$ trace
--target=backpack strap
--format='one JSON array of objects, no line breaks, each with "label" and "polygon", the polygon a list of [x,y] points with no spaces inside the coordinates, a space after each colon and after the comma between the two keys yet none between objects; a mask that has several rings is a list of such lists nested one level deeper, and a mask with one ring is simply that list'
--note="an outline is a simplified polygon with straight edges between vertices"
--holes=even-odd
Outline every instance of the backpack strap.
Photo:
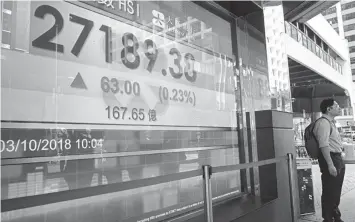
[{"label": "backpack strap", "polygon": [[322,116],[322,117],[316,120],[317,121],[323,118],[324,119],[325,119],[329,122],[330,126],[330,136],[332,133],[332,124],[329,120],[329,119],[326,118]]}]

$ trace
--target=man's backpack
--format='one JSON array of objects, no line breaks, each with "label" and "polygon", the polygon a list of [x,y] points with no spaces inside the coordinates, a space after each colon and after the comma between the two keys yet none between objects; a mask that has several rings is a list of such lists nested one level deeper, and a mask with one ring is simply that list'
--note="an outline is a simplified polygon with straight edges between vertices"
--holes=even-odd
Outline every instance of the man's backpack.
[{"label": "man's backpack", "polygon": [[315,123],[319,120],[323,118],[330,122],[330,135],[332,132],[332,128],[331,123],[327,118],[323,117],[321,117],[312,123],[308,126],[306,128],[304,133],[305,147],[310,158],[314,159],[318,159],[320,150],[319,148],[319,144],[315,136],[313,131],[315,126]]}]

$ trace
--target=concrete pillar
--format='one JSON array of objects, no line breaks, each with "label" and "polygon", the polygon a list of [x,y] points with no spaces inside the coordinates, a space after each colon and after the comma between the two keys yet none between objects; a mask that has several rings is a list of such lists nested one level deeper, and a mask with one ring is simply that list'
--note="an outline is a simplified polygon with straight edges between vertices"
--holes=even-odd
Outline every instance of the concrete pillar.
[{"label": "concrete pillar", "polygon": [[[286,112],[270,110],[267,110],[255,112],[256,128],[258,161],[287,155],[285,154],[290,153],[295,155],[293,123],[293,114]],[[264,200],[276,199],[275,205],[275,209],[282,214],[284,214],[279,216],[284,220],[276,220],[279,221],[290,221],[291,215],[288,176],[287,166],[286,162],[276,164],[272,164],[267,166],[259,167],[260,196]],[[298,204],[298,187],[296,188],[297,193],[294,193],[296,210],[299,213]],[[296,166],[294,163],[294,172],[296,172]],[[294,184],[297,184],[295,179]]]},{"label": "concrete pillar", "polygon": [[336,9],[336,14],[338,22],[338,26],[339,34],[342,38],[345,38],[344,35],[343,21],[342,17],[341,8],[341,3],[339,2],[335,5]]}]

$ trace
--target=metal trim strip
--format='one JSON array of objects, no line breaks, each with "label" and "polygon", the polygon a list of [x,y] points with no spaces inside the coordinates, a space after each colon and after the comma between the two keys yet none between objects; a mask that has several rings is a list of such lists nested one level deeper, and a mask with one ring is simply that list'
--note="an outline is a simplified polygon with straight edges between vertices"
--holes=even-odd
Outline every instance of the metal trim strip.
[{"label": "metal trim strip", "polygon": [[92,187],[83,188],[79,189],[63,191],[54,193],[43,194],[34,196],[21,197],[12,199],[2,200],[1,211],[4,212],[33,207],[60,202],[83,198],[99,195],[117,192],[139,188],[149,186],[155,185],[163,183],[196,177],[201,175],[201,170],[190,171],[181,173],[177,173],[138,180],[110,184]]},{"label": "metal trim strip", "polygon": [[344,163],[347,164],[355,164],[355,159],[353,160],[344,160]]},{"label": "metal trim strip", "polygon": [[256,162],[246,163],[234,165],[225,166],[213,167],[212,169],[212,173],[220,173],[224,172],[240,170],[255,167],[257,167],[270,164],[281,162],[283,160],[287,160],[287,158],[283,156],[282,157],[278,157],[273,159],[269,159],[261,161]]},{"label": "metal trim strip", "polygon": [[203,151],[208,150],[229,149],[235,147],[228,145],[230,146],[219,146],[207,147],[187,148],[175,149],[159,150],[137,151],[128,152],[110,153],[85,154],[81,155],[58,156],[42,157],[18,158],[5,159],[1,159],[1,166],[8,165],[30,164],[31,163],[40,163],[53,161],[78,160],[88,159],[103,158],[128,157],[126,156],[138,156],[158,154],[188,152]]},{"label": "metal trim strip", "polygon": [[152,125],[137,125],[103,124],[90,123],[62,122],[44,122],[28,121],[30,122],[24,121],[7,121],[1,120],[1,128],[21,128],[28,129],[32,128],[37,129],[49,128],[47,129],[54,128],[79,129],[83,129],[87,128],[94,129],[117,130],[133,130],[137,131],[152,130],[173,130],[180,131],[184,130],[191,131],[236,131],[236,129],[231,127],[208,127],[186,126]]},{"label": "metal trim strip", "polygon": [[[4,212],[43,205],[60,202],[83,198],[99,195],[111,193],[138,188],[155,185],[168,182],[191,178],[193,177],[202,176],[202,170],[194,170],[191,171],[160,176],[131,181],[110,184],[65,191],[57,192],[56,193],[42,194],[34,196],[21,197],[12,199],[2,200],[1,212]],[[285,157],[277,157],[277,158],[260,161],[258,162],[218,167],[212,168],[212,172],[216,173],[243,169],[265,165],[279,162],[288,159]]]}]

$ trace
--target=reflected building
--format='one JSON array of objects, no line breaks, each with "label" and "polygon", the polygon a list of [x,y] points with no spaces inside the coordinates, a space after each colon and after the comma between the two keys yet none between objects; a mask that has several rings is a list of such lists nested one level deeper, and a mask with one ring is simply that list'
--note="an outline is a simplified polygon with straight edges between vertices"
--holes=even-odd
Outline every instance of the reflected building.
[{"label": "reflected building", "polygon": [[283,7],[281,3],[278,5],[273,4],[272,6],[264,5],[264,9],[265,28],[266,38],[267,54],[269,85],[271,93],[270,97],[272,105],[272,109],[289,112],[292,112],[292,108],[291,95],[289,74],[288,59],[285,42],[285,22],[283,18]]}]

